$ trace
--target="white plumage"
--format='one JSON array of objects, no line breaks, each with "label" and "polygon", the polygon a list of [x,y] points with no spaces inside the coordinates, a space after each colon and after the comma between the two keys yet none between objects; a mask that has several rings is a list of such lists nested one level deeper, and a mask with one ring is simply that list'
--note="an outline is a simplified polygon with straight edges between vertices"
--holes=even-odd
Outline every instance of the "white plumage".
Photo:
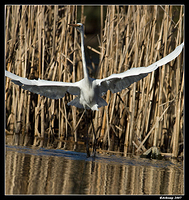
[{"label": "white plumage", "polygon": [[75,99],[68,103],[68,105],[77,106],[75,107],[87,109],[98,110],[99,107],[106,106],[107,104],[105,100],[101,98],[109,89],[113,93],[119,92],[124,89],[131,85],[132,83],[136,82],[145,77],[150,73],[155,70],[159,67],[166,64],[177,57],[181,53],[184,46],[184,42],[176,48],[173,52],[169,54],[165,57],[147,67],[132,68],[122,73],[117,74],[113,74],[106,78],[102,79],[93,79],[88,76],[85,58],[84,49],[84,31],[82,23],[77,23],[79,24],[71,25],[78,29],[81,35],[81,44],[82,58],[84,74],[84,78],[77,82],[72,83],[64,82],[53,81],[39,80],[41,79],[35,80],[29,80],[26,78],[20,77],[12,73],[5,70],[5,76],[9,77],[12,81],[14,83],[20,86],[24,89],[34,93],[42,95],[52,99],[58,99],[64,97],[66,91],[73,95],[79,95]]}]

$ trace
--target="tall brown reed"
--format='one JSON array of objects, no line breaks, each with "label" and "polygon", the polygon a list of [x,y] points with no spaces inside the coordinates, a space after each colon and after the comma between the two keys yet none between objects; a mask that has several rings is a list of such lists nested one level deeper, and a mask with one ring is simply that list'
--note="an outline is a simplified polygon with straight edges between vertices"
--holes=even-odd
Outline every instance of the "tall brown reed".
[{"label": "tall brown reed", "polygon": [[[177,156],[179,147],[183,140],[183,126],[184,120],[183,116],[184,100],[183,89],[184,85],[183,52],[178,58],[150,74],[145,78],[116,94],[112,94],[109,90],[104,97],[109,104],[94,114],[94,124],[98,142],[110,147],[112,142],[123,143],[125,155],[132,150],[134,144],[137,152],[152,146],[156,146],[173,156]],[[6,7],[5,46],[6,69],[20,76],[35,79],[39,78],[47,80],[70,82],[74,82],[83,78],[80,45],[80,36],[77,31],[68,27],[68,23],[77,23],[77,6],[21,6],[15,5]],[[105,20],[103,16],[103,6],[100,7],[101,26],[100,35],[101,43],[98,49],[87,47],[99,54],[98,78],[103,78],[115,73],[119,73],[133,67],[147,66],[170,53],[183,41],[184,21],[183,6],[115,6],[107,6]],[[30,132],[39,137],[47,135],[56,135],[60,138],[65,138],[73,135],[75,143],[84,133],[84,122],[82,110],[67,106],[67,104],[73,97],[68,94],[61,100],[52,100],[23,90],[6,79],[5,91],[6,129],[11,133]],[[81,8],[81,21],[85,24],[85,18],[84,14],[85,6]],[[89,132],[93,131],[90,123]]]}]

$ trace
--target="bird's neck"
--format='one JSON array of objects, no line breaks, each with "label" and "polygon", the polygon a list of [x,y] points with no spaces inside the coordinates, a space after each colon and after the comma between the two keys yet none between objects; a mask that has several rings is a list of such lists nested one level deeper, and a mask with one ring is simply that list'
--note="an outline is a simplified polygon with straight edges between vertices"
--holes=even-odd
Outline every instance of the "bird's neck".
[{"label": "bird's neck", "polygon": [[83,67],[84,77],[85,79],[89,79],[87,68],[86,63],[85,57],[84,46],[84,32],[81,32],[81,45],[82,59]]}]

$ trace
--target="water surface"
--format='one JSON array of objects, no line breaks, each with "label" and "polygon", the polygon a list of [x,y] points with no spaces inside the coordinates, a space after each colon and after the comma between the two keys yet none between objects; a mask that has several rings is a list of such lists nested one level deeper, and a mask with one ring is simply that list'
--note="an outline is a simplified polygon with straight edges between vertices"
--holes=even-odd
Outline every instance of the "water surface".
[{"label": "water surface", "polygon": [[6,146],[5,181],[5,193],[8,194],[137,194],[141,195],[146,194],[163,194],[180,195],[184,194],[184,175],[182,163],[171,161],[159,160],[152,160],[141,158],[131,158],[119,156],[97,154],[96,158],[91,157],[87,158],[84,150],[80,152],[58,148],[54,149],[46,147],[42,147],[17,145],[12,145],[8,142]]}]

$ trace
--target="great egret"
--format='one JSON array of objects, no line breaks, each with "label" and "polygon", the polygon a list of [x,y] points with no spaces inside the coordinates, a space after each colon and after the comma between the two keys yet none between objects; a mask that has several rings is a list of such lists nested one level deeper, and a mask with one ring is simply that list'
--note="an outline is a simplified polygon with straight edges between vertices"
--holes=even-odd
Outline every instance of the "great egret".
[{"label": "great egret", "polygon": [[102,79],[94,79],[89,77],[87,70],[84,49],[84,31],[83,24],[79,23],[75,24],[68,24],[74,27],[80,32],[81,38],[81,47],[84,77],[83,79],[77,82],[72,83],[55,81],[50,81],[38,79],[39,80],[29,80],[26,78],[20,77],[12,73],[5,70],[5,76],[9,77],[12,81],[14,83],[20,86],[24,89],[34,93],[42,95],[52,99],[58,99],[64,97],[66,91],[73,95],[77,95],[77,97],[67,104],[81,108],[95,110],[103,106],[106,106],[107,104],[105,100],[101,98],[109,89],[113,93],[119,92],[124,89],[131,85],[132,83],[136,82],[145,77],[150,73],[155,70],[160,66],[164,65],[176,58],[181,52],[184,46],[184,42],[180,45],[171,53],[166,56],[160,60],[152,64],[147,67],[132,68],[122,73],[117,74],[113,74],[106,78]]},{"label": "great egret", "polygon": [[68,103],[68,105],[77,106],[75,107],[81,108],[95,110],[103,106],[106,106],[107,104],[105,100],[101,98],[109,89],[113,93],[119,92],[124,89],[131,85],[132,83],[136,82],[145,77],[150,73],[155,70],[160,66],[164,65],[176,58],[181,52],[184,46],[184,42],[180,45],[172,52],[163,58],[147,67],[132,68],[122,73],[117,74],[113,74],[106,78],[102,79],[94,79],[89,77],[87,70],[84,49],[84,31],[83,26],[80,22],[76,24],[69,24],[77,28],[81,35],[81,47],[84,77],[83,79],[77,82],[72,83],[55,81],[50,81],[38,79],[39,80],[29,80],[26,78],[21,77],[14,74],[5,70],[5,76],[9,77],[12,81],[14,83],[20,86],[24,89],[34,93],[42,95],[52,99],[56,99],[63,98],[65,95],[66,91],[73,95],[79,95],[75,99]]}]

